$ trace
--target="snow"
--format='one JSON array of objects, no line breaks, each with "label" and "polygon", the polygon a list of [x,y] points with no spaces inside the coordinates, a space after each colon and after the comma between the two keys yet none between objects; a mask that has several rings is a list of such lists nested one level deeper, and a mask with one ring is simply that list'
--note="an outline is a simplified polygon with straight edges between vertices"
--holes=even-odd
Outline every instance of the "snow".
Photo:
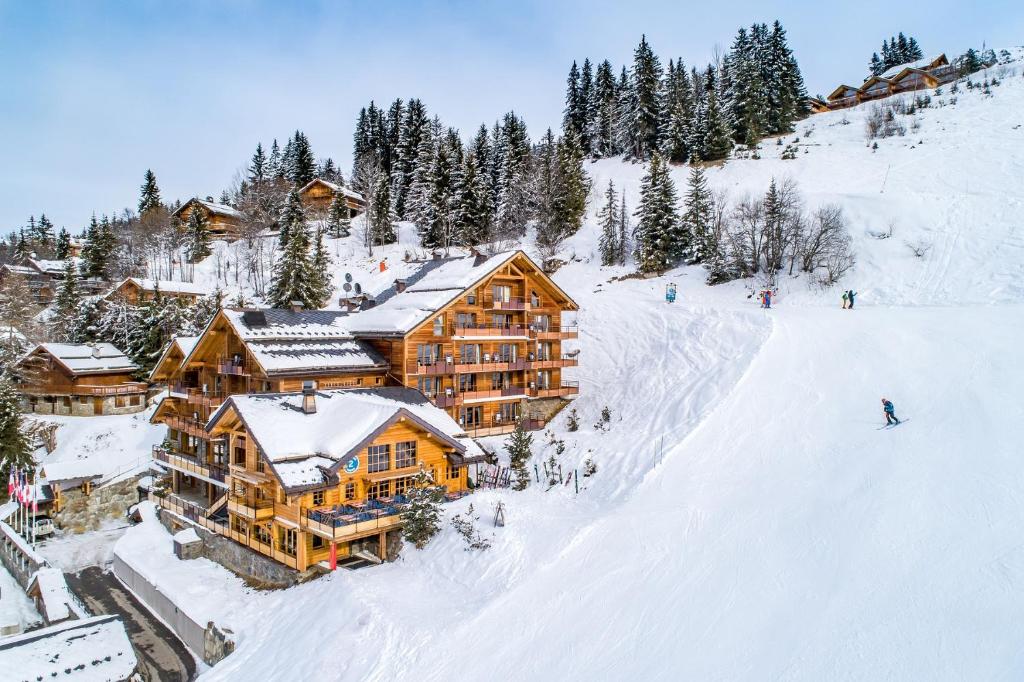
[{"label": "snow", "polygon": [[483,455],[476,443],[465,437],[464,431],[447,413],[431,404],[417,391],[408,388],[390,387],[386,388],[317,391],[315,395],[316,412],[308,415],[302,411],[303,395],[294,393],[237,395],[230,397],[209,420],[211,427],[233,407],[247,426],[249,434],[269,461],[286,488],[293,488],[322,483],[325,475],[319,467],[336,468],[344,465],[376,430],[396,416],[408,414],[448,437],[469,458]]},{"label": "snow", "polygon": [[[35,608],[33,601],[28,597],[21,586],[2,564],[0,567],[0,627],[16,626],[21,630],[38,625],[42,620]],[[0,644],[4,640],[0,638]]]},{"label": "snow", "polygon": [[203,296],[207,295],[209,291],[205,286],[196,283],[171,280],[159,280],[144,278],[129,277],[114,288],[119,288],[128,282],[132,282],[143,290],[148,292],[152,292],[158,289],[163,293],[193,294]]},{"label": "snow", "polygon": [[76,682],[101,682],[128,679],[136,668],[137,661],[123,624],[117,616],[106,615],[68,622],[29,633],[0,639],[0,668],[16,676],[8,679],[26,680],[61,679]]},{"label": "snow", "polygon": [[310,187],[315,184],[322,184],[335,193],[340,193],[348,197],[356,200],[365,203],[363,195],[347,187],[318,178],[317,178],[304,185],[299,191],[300,194]]},{"label": "snow", "polygon": [[176,215],[187,206],[193,202],[199,203],[201,205],[211,213],[240,219],[244,216],[239,210],[227,205],[204,200],[198,198],[194,198],[182,206],[183,207],[174,213]]},{"label": "snow", "polygon": [[353,340],[325,341],[250,342],[247,347],[262,368],[269,374],[297,371],[310,368],[327,369],[350,370],[362,368],[376,368],[388,366],[383,357],[369,345],[361,341]]},{"label": "snow", "polygon": [[173,538],[177,542],[183,544],[187,544],[201,541],[195,528],[189,527],[174,534]]},{"label": "snow", "polygon": [[262,339],[280,340],[328,338],[351,338],[345,326],[346,313],[340,311],[310,310],[295,311],[278,309],[269,309],[258,311],[258,316],[253,316],[251,311],[224,309],[224,314],[240,337],[248,341]]},{"label": "snow", "polygon": [[123,518],[116,519],[104,519],[97,530],[79,533],[68,530],[56,529],[53,535],[37,540],[37,552],[44,557],[50,565],[58,568],[67,573],[73,573],[91,566],[105,566],[112,562],[114,545],[128,526]]},{"label": "snow", "polygon": [[46,481],[49,483],[103,477],[105,467],[97,458],[92,459],[73,460],[60,462],[55,462],[43,465],[41,472]]},{"label": "snow", "polygon": [[72,615],[70,594],[63,573],[57,568],[41,568],[33,576],[29,585],[30,590],[35,586],[39,592],[39,596],[43,603],[43,607],[50,622],[60,621],[68,618]]},{"label": "snow", "polygon": [[74,344],[56,343],[43,343],[36,347],[41,348],[60,362],[76,375],[122,371],[133,371],[138,368],[124,353],[109,343]]},{"label": "snow", "polygon": [[891,67],[878,76],[879,78],[886,79],[891,79],[906,69],[925,69],[935,61],[943,56],[942,54],[937,54],[911,62],[896,66]]}]

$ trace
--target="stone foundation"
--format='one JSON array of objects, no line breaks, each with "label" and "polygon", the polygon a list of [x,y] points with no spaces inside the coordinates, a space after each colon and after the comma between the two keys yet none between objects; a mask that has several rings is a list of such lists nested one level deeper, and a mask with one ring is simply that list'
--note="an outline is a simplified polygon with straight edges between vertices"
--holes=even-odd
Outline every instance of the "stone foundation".
[{"label": "stone foundation", "polygon": [[[66,416],[77,416],[118,415],[137,413],[146,409],[146,396],[142,394],[135,394],[126,396],[107,396],[100,398],[89,396],[34,396],[22,398],[22,410],[31,413]],[[131,404],[133,398],[139,401],[138,405]],[[118,406],[119,398],[125,404]]]},{"label": "stone foundation", "polygon": [[536,416],[549,422],[564,408],[572,401],[561,398],[554,397],[552,398],[542,398],[528,401],[523,407],[524,413],[532,416]]},{"label": "stone foundation", "polygon": [[59,528],[79,533],[98,529],[104,520],[125,518],[129,508],[139,502],[138,479],[134,477],[130,479],[94,488],[88,495],[80,488],[61,492],[62,510],[54,515],[54,522]]}]

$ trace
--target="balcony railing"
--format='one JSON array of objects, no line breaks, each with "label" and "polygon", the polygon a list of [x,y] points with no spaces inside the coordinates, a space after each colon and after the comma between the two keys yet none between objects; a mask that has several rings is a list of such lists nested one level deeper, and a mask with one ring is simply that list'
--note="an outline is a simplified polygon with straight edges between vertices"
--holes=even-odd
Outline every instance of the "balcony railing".
[{"label": "balcony railing", "polygon": [[455,323],[452,328],[452,336],[461,337],[495,337],[499,338],[524,337],[528,337],[528,330],[525,324],[515,324],[509,325],[480,323],[476,324],[461,324]]},{"label": "balcony railing", "polygon": [[271,500],[231,496],[228,500],[228,511],[242,517],[252,520],[259,521],[271,518],[275,515],[275,503]]},{"label": "balcony railing", "polygon": [[578,326],[574,324],[570,325],[553,326],[541,325],[530,325],[529,330],[530,337],[540,340],[550,340],[573,339],[578,338]]},{"label": "balcony railing", "polygon": [[250,372],[244,360],[236,360],[232,358],[219,358],[217,365],[217,370],[219,374],[239,376],[249,376]]},{"label": "balcony railing", "polygon": [[205,424],[195,419],[178,415],[168,415],[163,417],[163,423],[172,429],[203,439],[209,439],[209,434],[205,428]]},{"label": "balcony railing", "polygon": [[[500,414],[494,414],[490,420],[477,424],[463,425],[464,432],[471,437],[484,437],[512,432],[516,427],[518,419],[503,419]],[[537,417],[527,417],[522,419],[524,430],[529,431],[542,430],[546,424],[544,419]]]},{"label": "balcony railing", "polygon": [[199,388],[187,388],[185,392],[186,398],[186,403],[201,406],[207,408],[211,408],[219,406],[226,398],[223,392],[219,391],[210,391]]},{"label": "balcony railing", "polygon": [[507,299],[497,299],[491,298],[485,299],[484,309],[495,310],[509,310],[514,311],[526,309],[526,300],[522,297],[511,297]]},{"label": "balcony railing", "polygon": [[199,475],[220,482],[224,482],[227,474],[227,468],[219,464],[204,462],[195,456],[180,452],[168,451],[155,445],[152,450],[154,459],[185,473]]},{"label": "balcony railing", "polygon": [[529,369],[548,369],[568,367],[574,367],[579,365],[578,354],[564,354],[559,357],[551,358],[552,357],[534,359],[529,362]]},{"label": "balcony railing", "polygon": [[461,397],[463,402],[467,400],[519,397],[526,396],[526,386],[510,386],[495,389],[463,391],[456,393],[456,397]]},{"label": "balcony railing", "polygon": [[510,355],[492,354],[485,354],[473,360],[460,358],[456,359],[453,370],[458,373],[490,372],[499,371],[512,371],[525,370],[527,366],[527,359]]},{"label": "balcony railing", "polygon": [[558,386],[550,387],[532,387],[528,389],[528,395],[535,398],[566,397],[579,394],[579,382],[573,381],[562,381]]},{"label": "balcony railing", "polygon": [[33,395],[75,395],[106,396],[144,394],[148,388],[148,384],[141,382],[128,382],[114,385],[99,385],[79,384],[68,387],[51,387],[43,385],[26,383],[20,383],[17,387],[20,392]]}]

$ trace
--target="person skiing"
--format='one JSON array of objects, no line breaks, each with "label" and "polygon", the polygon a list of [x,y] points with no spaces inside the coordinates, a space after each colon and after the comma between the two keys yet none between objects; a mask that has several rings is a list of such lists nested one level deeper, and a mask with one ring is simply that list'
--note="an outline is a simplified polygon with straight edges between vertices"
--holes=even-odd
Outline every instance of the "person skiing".
[{"label": "person skiing", "polygon": [[849,310],[854,308],[854,301],[855,293],[852,289],[847,291],[847,296],[849,305],[848,306]]},{"label": "person skiing", "polygon": [[883,396],[882,401],[883,408],[887,423],[887,425],[897,425],[901,422],[896,416],[894,412],[894,404]]},{"label": "person skiing", "polygon": [[848,300],[848,291],[844,290],[842,294],[842,308],[845,309],[847,308]]},{"label": "person skiing", "polygon": [[764,308],[769,309],[771,308],[771,300],[772,294],[771,290],[765,290],[763,296]]}]

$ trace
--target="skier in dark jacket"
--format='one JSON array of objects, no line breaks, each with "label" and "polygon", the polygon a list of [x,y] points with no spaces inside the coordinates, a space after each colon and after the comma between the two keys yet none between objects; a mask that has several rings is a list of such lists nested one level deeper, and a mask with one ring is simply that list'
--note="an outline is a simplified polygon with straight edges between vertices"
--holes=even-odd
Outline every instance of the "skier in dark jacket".
[{"label": "skier in dark jacket", "polygon": [[883,397],[882,402],[884,413],[887,421],[887,425],[899,424],[900,420],[894,415],[894,406],[892,402]]},{"label": "skier in dark jacket", "polygon": [[852,289],[847,292],[848,306],[849,309],[853,309],[854,305],[855,292]]}]

